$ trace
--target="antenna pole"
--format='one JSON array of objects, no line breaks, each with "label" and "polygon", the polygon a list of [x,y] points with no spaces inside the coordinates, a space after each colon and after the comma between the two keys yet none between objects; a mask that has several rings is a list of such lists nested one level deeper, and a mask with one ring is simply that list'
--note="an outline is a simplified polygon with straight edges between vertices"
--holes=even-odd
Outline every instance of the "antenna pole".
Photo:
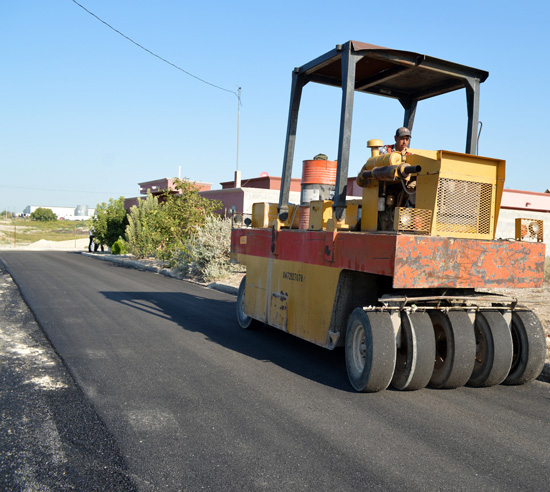
[{"label": "antenna pole", "polygon": [[237,144],[236,165],[236,171],[240,170],[239,169],[239,143],[240,123],[240,116],[241,96],[241,87],[239,87],[238,90],[238,111],[237,132]]}]

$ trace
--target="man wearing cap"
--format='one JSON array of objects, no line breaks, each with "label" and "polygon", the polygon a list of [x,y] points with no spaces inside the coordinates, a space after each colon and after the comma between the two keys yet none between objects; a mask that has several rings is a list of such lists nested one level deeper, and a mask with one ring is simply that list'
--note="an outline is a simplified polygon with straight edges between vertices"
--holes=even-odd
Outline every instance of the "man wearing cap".
[{"label": "man wearing cap", "polygon": [[411,133],[409,129],[405,127],[401,127],[396,130],[396,133],[394,137],[395,141],[395,145],[385,145],[380,148],[380,154],[384,154],[394,152],[398,152],[402,153],[408,151],[409,143],[410,143]]}]

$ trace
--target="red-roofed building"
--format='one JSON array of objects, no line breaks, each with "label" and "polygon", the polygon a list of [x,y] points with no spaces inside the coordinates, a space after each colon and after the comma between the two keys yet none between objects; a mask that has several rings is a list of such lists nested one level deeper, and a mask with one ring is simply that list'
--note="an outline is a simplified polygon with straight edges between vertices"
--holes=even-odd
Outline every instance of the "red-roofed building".
[{"label": "red-roofed building", "polygon": [[[221,182],[221,189],[211,190],[212,183],[195,182],[203,196],[223,202],[223,209],[219,211],[224,215],[229,215],[233,211],[247,214],[252,212],[252,204],[259,202],[278,203],[281,183],[281,178],[264,174],[258,177],[240,180],[238,174],[236,180]],[[504,188],[496,234],[496,238],[507,239],[515,239],[515,218],[543,220],[544,234],[544,242],[550,244],[550,193],[542,193],[508,189]],[[176,192],[174,185],[174,178],[165,178],[139,183],[140,191],[142,196],[125,200],[125,206],[127,210],[150,191],[154,195],[159,195],[166,189]],[[291,179],[290,203],[300,204],[301,186],[301,179]],[[357,184],[354,177],[348,179],[348,196],[359,197],[363,196],[361,189]],[[550,257],[550,247],[545,254]]]}]

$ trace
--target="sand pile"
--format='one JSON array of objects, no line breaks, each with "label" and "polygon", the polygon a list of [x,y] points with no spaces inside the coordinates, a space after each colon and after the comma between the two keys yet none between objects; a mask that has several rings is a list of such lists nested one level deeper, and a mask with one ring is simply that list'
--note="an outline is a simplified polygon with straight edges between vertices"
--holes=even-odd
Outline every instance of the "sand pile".
[{"label": "sand pile", "polygon": [[86,251],[88,250],[89,238],[83,238],[81,239],[73,239],[62,241],[51,241],[42,239],[33,243],[26,245],[16,245],[15,247],[13,245],[4,245],[0,246],[0,249],[5,250],[29,250],[36,251],[59,250]]}]

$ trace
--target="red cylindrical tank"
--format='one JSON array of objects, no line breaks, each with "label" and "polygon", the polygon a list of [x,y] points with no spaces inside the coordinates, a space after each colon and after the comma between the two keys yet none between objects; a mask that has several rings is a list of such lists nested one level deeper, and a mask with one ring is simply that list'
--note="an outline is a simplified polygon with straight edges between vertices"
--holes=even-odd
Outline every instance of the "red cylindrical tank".
[{"label": "red cylindrical tank", "polygon": [[300,229],[309,229],[310,207],[311,200],[325,200],[332,199],[334,195],[336,181],[337,161],[328,161],[325,156],[318,155],[312,160],[303,160],[303,167],[301,189],[300,212]]}]

